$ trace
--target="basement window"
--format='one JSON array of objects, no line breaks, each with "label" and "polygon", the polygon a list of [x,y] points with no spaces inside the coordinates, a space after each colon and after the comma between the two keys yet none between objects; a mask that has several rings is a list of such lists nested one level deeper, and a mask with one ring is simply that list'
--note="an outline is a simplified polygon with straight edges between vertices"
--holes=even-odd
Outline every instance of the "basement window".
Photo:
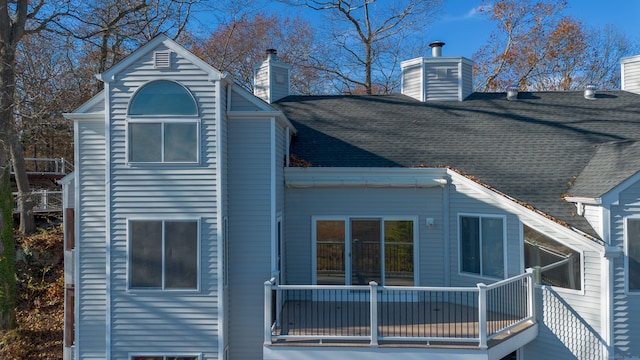
[{"label": "basement window", "polygon": [[541,284],[576,290],[581,290],[581,257],[580,253],[537,231],[525,225],[524,226],[524,250],[525,268],[533,268],[539,265],[541,272]]}]

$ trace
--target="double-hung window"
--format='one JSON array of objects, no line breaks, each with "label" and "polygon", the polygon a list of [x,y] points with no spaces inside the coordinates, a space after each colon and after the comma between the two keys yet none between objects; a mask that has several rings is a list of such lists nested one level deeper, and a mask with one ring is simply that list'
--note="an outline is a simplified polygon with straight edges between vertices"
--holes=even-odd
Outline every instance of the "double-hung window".
[{"label": "double-hung window", "polygon": [[625,257],[626,261],[628,290],[634,292],[640,291],[640,218],[626,218],[626,255]]},{"label": "double-hung window", "polygon": [[199,126],[198,111],[196,103],[190,92],[181,85],[172,81],[158,80],[149,83],[140,88],[133,97],[130,103],[128,111],[128,160],[132,163],[195,163],[199,161],[198,155],[199,141]]},{"label": "double-hung window", "polygon": [[130,288],[135,289],[197,289],[198,283],[198,222],[194,220],[130,220],[129,225],[129,276]]},{"label": "double-hung window", "polygon": [[498,278],[504,278],[505,274],[504,256],[505,242],[504,217],[500,216],[491,216],[459,215],[459,222],[460,252],[460,269],[461,273],[478,274],[476,275]]}]

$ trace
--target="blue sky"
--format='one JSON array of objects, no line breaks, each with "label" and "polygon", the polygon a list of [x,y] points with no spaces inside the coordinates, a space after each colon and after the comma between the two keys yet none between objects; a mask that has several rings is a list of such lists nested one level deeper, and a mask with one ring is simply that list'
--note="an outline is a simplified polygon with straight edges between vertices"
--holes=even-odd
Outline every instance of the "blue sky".
[{"label": "blue sky", "polygon": [[[471,58],[473,54],[477,50],[489,40],[489,35],[496,26],[477,13],[477,8],[484,3],[480,0],[444,0],[444,8],[439,18],[427,31],[429,37],[446,43],[443,52],[443,56],[462,56]],[[565,11],[566,14],[575,18],[590,26],[602,27],[608,24],[612,24],[619,30],[626,34],[637,43],[640,43],[640,0],[568,0],[568,7]]]}]

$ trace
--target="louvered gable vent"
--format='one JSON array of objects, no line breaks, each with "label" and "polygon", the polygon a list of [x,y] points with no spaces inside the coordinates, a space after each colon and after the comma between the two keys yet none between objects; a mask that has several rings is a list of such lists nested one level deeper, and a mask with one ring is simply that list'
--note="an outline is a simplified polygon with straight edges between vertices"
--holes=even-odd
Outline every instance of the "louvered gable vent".
[{"label": "louvered gable vent", "polygon": [[157,51],[159,52],[154,52],[154,67],[157,68],[170,68],[171,64],[171,52],[167,51]]}]

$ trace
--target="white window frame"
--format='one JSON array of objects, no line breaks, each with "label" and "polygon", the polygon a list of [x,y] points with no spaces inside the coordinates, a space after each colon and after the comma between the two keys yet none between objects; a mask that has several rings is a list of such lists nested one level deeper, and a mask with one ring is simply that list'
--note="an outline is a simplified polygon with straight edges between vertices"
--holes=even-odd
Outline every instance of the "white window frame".
[{"label": "white window frame", "polygon": [[[126,250],[127,254],[126,255],[126,278],[128,292],[199,292],[201,287],[201,231],[202,219],[193,217],[161,218],[136,217],[127,219],[127,232],[126,237],[127,241]],[[197,227],[196,252],[196,288],[165,288],[164,274],[165,272],[164,249],[164,243],[163,243],[162,284],[161,288],[155,288],[133,287],[131,286],[132,244],[131,223],[135,221],[158,221],[163,223],[163,234],[164,232],[164,222],[195,222]],[[187,356],[195,356],[193,355],[184,355]]]},{"label": "white window frame", "polygon": [[132,360],[136,357],[163,357],[164,360],[168,357],[194,357],[198,360],[202,360],[202,353],[167,352],[139,352],[141,353],[135,352],[137,353],[129,353],[127,359]]},{"label": "white window frame", "polygon": [[633,215],[629,216],[625,216],[623,221],[624,233],[623,235],[624,239],[624,274],[625,272],[624,283],[625,293],[628,295],[632,295],[636,296],[640,295],[640,289],[630,289],[629,283],[630,283],[629,258],[629,238],[628,234],[629,226],[628,224],[629,220],[640,221],[640,215]]},{"label": "white window frame", "polygon": [[413,221],[413,254],[414,286],[419,286],[420,282],[419,259],[419,216],[413,216],[380,215],[360,216],[342,215],[340,216],[312,216],[311,220],[312,254],[311,264],[312,284],[317,285],[317,221],[344,221],[345,225],[345,285],[351,285],[351,265],[350,261],[351,257],[351,241],[350,237],[351,231],[351,220],[366,219],[380,219],[382,228],[381,237],[381,273],[382,285],[385,285],[384,251],[385,253],[384,232],[384,221]]},{"label": "white window frame", "polygon": [[523,269],[525,265],[524,258],[524,226],[526,226],[541,234],[578,253],[580,258],[580,279],[581,289],[573,289],[564,287],[549,285],[544,285],[554,289],[554,291],[577,294],[584,295],[585,289],[585,264],[584,251],[569,245],[555,237],[550,235],[544,230],[529,224],[521,223],[520,230],[521,246],[520,250],[521,262]]},{"label": "white window frame", "polygon": [[[125,147],[127,164],[132,165],[155,165],[159,164],[178,165],[192,165],[200,163],[201,124],[201,119],[197,116],[187,116],[179,118],[174,116],[162,117],[157,116],[153,117],[140,116],[134,117],[128,116],[126,123],[126,143]],[[165,138],[164,133],[166,124],[195,124],[196,128],[196,144],[193,145],[196,149],[196,157],[194,161],[165,161]],[[133,161],[131,158],[131,141],[132,143],[130,125],[133,124],[161,124],[161,136],[160,143],[161,159],[158,161]]]},{"label": "white window frame", "polygon": [[[507,216],[502,214],[467,213],[458,213],[457,220],[458,254],[457,258],[458,264],[458,273],[459,275],[485,279],[506,279],[508,276],[507,272],[508,268],[507,263]],[[461,221],[462,217],[468,217],[479,218],[481,224],[483,218],[498,218],[502,220],[503,230],[503,278],[485,275],[482,272],[483,265],[482,252],[482,239],[479,240],[481,241],[480,248],[480,266],[481,272],[480,274],[463,271],[462,256],[462,242]]]},{"label": "white window frame", "polygon": [[[162,164],[181,164],[188,165],[199,164],[201,157],[201,118],[199,114],[189,115],[129,115],[129,109],[131,105],[131,101],[137,96],[139,91],[151,83],[158,81],[171,82],[176,84],[183,88],[191,97],[198,113],[198,103],[192,93],[182,84],[173,80],[160,78],[151,80],[140,86],[131,97],[127,107],[127,111],[125,129],[125,144],[126,162],[130,165],[140,165],[147,164],[151,165]],[[196,144],[194,144],[196,151],[196,157],[195,161],[165,161],[165,138],[164,133],[165,125],[170,123],[194,123],[196,126]],[[160,124],[162,127],[162,133],[160,141],[161,157],[160,161],[132,161],[131,156],[130,148],[131,138],[130,124]]]}]

